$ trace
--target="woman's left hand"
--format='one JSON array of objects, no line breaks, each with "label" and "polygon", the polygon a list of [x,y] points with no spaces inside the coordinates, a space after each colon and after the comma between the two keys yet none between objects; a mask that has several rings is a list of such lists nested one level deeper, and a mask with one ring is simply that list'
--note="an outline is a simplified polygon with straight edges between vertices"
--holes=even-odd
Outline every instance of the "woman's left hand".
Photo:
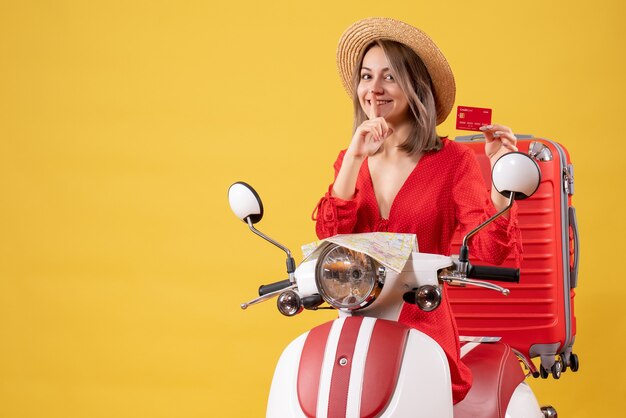
[{"label": "woman's left hand", "polygon": [[485,153],[489,158],[492,166],[502,155],[514,151],[518,151],[518,148],[516,147],[517,139],[510,128],[506,126],[497,124],[492,124],[480,128],[484,135],[486,140],[485,143]]}]

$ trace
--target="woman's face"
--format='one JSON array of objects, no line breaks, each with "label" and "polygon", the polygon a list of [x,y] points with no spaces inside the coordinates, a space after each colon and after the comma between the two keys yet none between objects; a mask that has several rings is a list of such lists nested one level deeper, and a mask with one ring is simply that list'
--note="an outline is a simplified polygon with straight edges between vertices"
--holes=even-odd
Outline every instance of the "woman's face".
[{"label": "woman's face", "polygon": [[391,71],[388,60],[381,47],[375,45],[365,54],[360,72],[360,80],[357,90],[357,94],[363,111],[371,118],[372,100],[377,100],[378,108],[376,116],[383,116],[388,122],[395,123],[400,123],[408,120],[409,108],[408,99],[396,81],[395,76]]}]

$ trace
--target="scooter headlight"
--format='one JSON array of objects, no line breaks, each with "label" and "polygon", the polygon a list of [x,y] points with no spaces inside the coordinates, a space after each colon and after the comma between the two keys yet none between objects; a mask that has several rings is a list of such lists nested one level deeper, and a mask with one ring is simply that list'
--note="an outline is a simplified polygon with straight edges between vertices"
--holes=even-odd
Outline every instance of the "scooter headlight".
[{"label": "scooter headlight", "polygon": [[316,281],[318,289],[325,301],[335,308],[345,310],[354,310],[362,308],[373,302],[380,292],[384,283],[384,277],[385,269],[369,256],[363,253],[351,250],[347,248],[333,244],[328,246],[322,253],[318,259],[316,270]]}]

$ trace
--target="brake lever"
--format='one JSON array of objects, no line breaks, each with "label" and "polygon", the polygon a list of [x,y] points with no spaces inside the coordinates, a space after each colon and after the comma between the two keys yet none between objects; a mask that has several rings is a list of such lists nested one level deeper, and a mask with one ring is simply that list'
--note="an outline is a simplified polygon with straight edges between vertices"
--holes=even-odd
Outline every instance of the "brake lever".
[{"label": "brake lever", "polygon": [[243,310],[247,309],[249,306],[254,305],[260,303],[277,296],[285,291],[294,289],[298,286],[295,284],[292,285],[287,287],[258,297],[246,303],[242,303],[240,306]]},{"label": "brake lever", "polygon": [[509,289],[489,282],[471,279],[457,275],[450,275],[440,276],[440,280],[452,285],[465,287],[466,285],[470,285],[500,292],[507,297],[510,293]]}]

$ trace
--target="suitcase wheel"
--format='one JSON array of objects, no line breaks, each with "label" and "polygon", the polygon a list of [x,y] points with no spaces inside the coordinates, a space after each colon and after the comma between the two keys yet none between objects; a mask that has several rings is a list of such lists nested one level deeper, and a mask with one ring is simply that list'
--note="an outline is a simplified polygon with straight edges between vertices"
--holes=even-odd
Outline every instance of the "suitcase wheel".
[{"label": "suitcase wheel", "polygon": [[578,371],[579,367],[579,360],[577,354],[571,353],[569,357],[569,361],[568,361],[570,369],[574,372]]},{"label": "suitcase wheel", "polygon": [[560,379],[562,370],[562,363],[559,361],[555,361],[550,370],[548,370],[542,365],[540,365],[540,374],[541,378],[545,379],[551,374],[554,379]]},{"label": "suitcase wheel", "polygon": [[562,362],[560,361],[556,361],[551,368],[551,373],[553,378],[556,379],[560,379],[562,370]]}]

